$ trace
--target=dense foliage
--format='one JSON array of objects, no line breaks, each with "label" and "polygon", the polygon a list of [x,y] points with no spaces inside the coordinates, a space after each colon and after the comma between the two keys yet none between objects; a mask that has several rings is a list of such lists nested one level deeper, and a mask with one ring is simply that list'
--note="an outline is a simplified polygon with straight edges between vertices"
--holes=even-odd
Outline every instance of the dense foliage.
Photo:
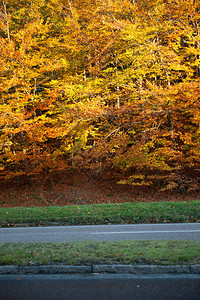
[{"label": "dense foliage", "polygon": [[109,168],[121,171],[121,183],[128,183],[138,185],[158,185],[162,188],[175,188],[180,191],[197,188],[200,163],[200,87],[199,83],[200,67],[200,38],[198,1],[189,0],[54,0],[1,0],[0,5],[0,177],[5,180],[23,175],[32,176],[46,172],[71,168],[93,169],[98,174]]}]

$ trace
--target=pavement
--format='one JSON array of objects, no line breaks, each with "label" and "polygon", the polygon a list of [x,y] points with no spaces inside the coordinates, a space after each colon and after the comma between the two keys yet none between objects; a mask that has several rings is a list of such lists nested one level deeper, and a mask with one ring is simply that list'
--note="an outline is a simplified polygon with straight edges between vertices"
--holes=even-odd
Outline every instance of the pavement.
[{"label": "pavement", "polygon": [[38,227],[30,227],[0,228],[0,243],[18,243],[41,242],[47,243],[50,242],[58,242],[81,241],[110,241],[133,240],[200,240],[200,223],[169,223],[165,224],[142,224],[108,225],[96,225],[74,226],[60,226]]},{"label": "pavement", "polygon": [[149,274],[146,275],[126,274],[59,274],[54,275],[38,274],[28,275],[0,275],[0,286],[1,290],[0,295],[0,299],[5,300],[91,300],[149,300],[200,300],[200,284],[199,275],[193,274],[159,274],[155,275]]}]

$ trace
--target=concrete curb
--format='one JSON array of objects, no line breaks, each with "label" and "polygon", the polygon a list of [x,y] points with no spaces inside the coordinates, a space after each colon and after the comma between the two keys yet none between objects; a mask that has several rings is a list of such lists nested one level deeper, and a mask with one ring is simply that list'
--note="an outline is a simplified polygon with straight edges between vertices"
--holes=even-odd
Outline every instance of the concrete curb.
[{"label": "concrete curb", "polygon": [[18,266],[11,265],[7,266],[0,266],[0,275],[15,274],[78,274],[86,274],[91,273],[89,274],[102,273],[114,273],[120,274],[124,273],[141,274],[200,274],[200,265],[178,265],[168,266],[146,265],[102,265],[80,266],[58,265],[51,265],[29,266]]}]

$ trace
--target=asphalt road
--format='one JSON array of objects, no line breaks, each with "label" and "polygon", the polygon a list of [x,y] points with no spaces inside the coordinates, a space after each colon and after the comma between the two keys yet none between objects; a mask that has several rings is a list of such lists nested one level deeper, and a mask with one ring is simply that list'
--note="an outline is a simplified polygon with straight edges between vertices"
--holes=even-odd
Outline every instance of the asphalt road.
[{"label": "asphalt road", "polygon": [[200,223],[181,223],[179,224],[144,224],[122,225],[98,225],[76,226],[63,226],[41,227],[30,227],[8,228],[0,228],[0,243],[8,243],[12,242],[16,243],[39,242],[59,242],[83,240],[88,241],[109,241],[132,240],[161,240],[165,239],[174,240],[200,240]]},{"label": "asphalt road", "polygon": [[199,275],[145,275],[123,274],[98,274],[96,275],[23,275],[8,275],[0,276],[0,299],[5,300],[59,300],[131,300],[188,300],[196,300],[200,299],[200,279]]}]

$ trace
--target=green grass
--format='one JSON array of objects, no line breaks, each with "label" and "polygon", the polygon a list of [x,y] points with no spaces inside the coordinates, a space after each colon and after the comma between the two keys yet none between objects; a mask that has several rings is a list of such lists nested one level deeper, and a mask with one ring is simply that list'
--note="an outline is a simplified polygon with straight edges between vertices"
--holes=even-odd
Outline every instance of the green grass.
[{"label": "green grass", "polygon": [[200,264],[200,241],[122,241],[120,242],[80,242],[50,243],[46,244],[42,243],[18,244],[11,243],[5,244],[0,244],[0,265],[30,265],[53,264],[80,265],[103,264],[154,264],[163,265],[186,264]]},{"label": "green grass", "polygon": [[24,223],[35,226],[36,225],[49,225],[53,222],[57,222],[57,224],[79,225],[94,224],[113,224],[136,223],[153,223],[198,222],[200,221],[200,201],[189,201],[187,202],[176,202],[130,203],[122,203],[118,204],[113,203],[94,205],[81,205],[46,207],[30,207],[0,208],[0,226],[15,226],[15,224]]}]

